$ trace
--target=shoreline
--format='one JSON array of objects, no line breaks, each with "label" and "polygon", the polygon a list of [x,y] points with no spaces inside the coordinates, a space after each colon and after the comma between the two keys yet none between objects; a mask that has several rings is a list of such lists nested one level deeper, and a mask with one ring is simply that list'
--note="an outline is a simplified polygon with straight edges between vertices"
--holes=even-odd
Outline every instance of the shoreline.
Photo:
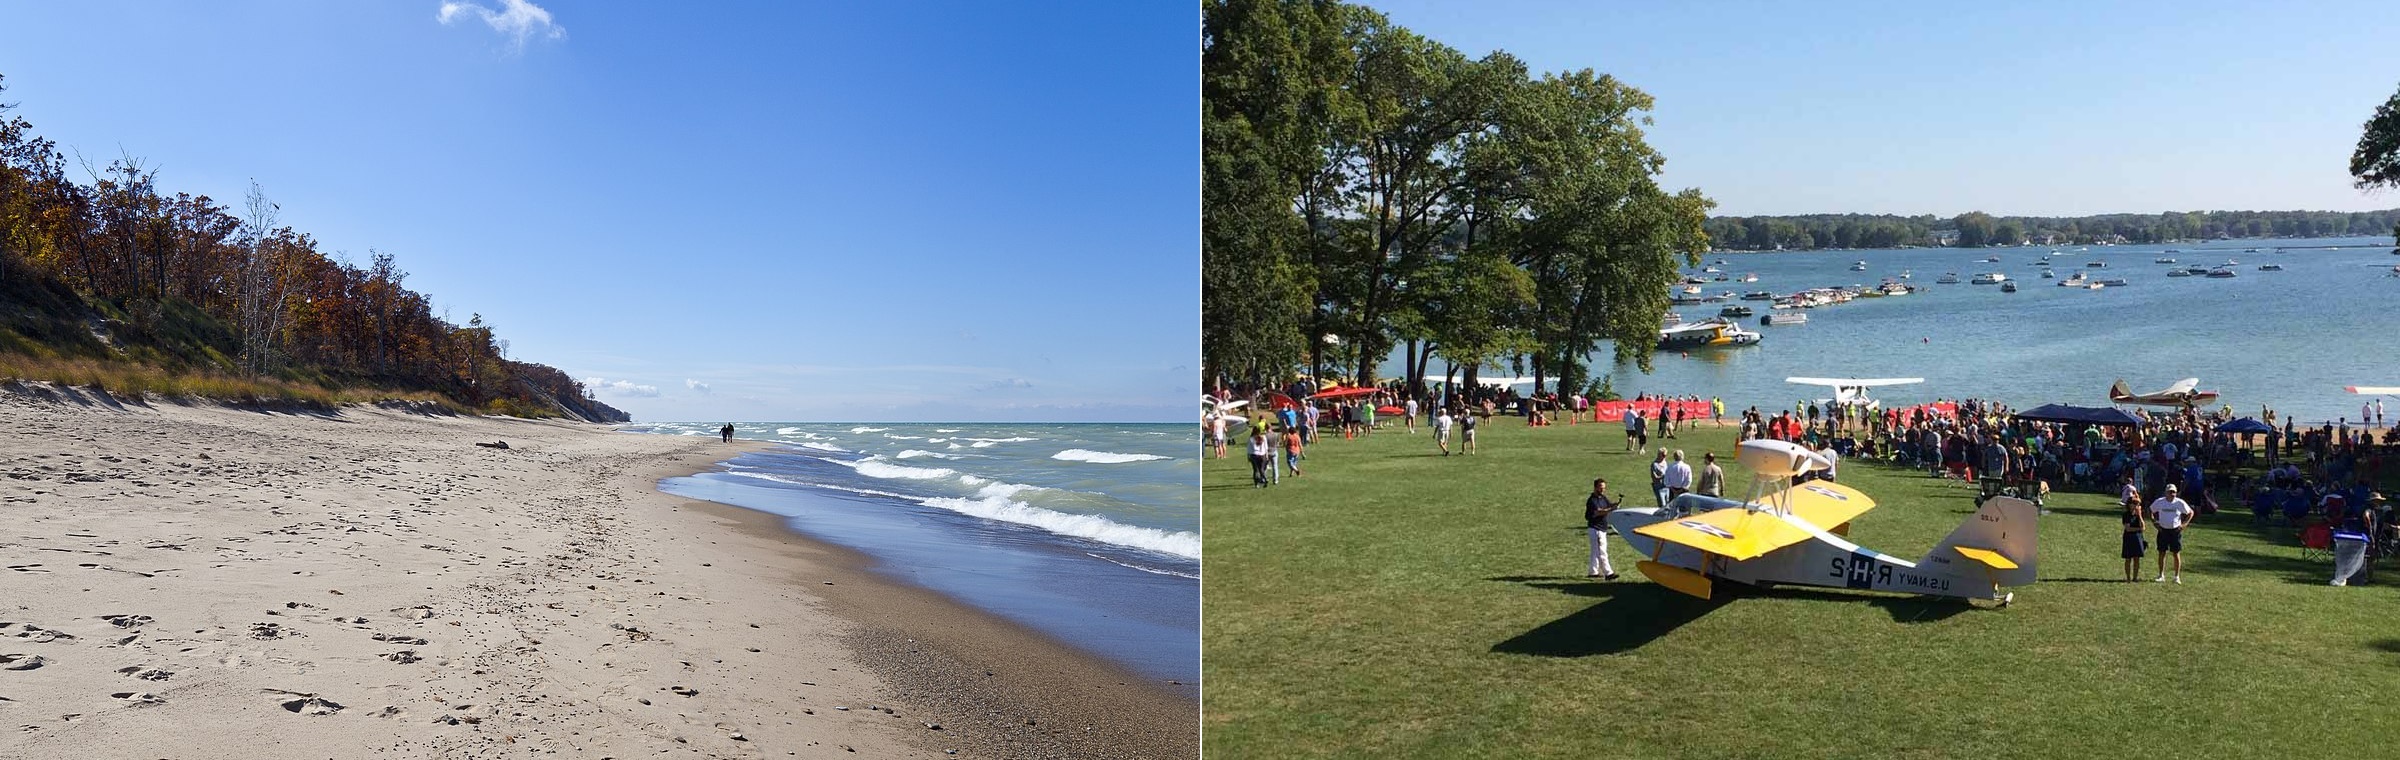
[{"label": "shoreline", "polygon": [[[527,754],[634,757],[676,752],[711,757],[1188,756],[1197,751],[1197,706],[1141,696],[1054,645],[1008,639],[976,615],[879,582],[858,558],[782,531],[741,530],[737,509],[661,493],[659,480],[712,468],[735,449],[704,439],[624,434],[586,423],[452,416],[370,407],[315,412],[109,397],[28,383],[0,391],[0,422],[18,433],[0,443],[0,507],[12,519],[0,538],[0,564],[13,592],[0,623],[0,713],[20,729],[0,737],[0,756],[185,757],[284,756],[421,758]],[[914,674],[903,655],[941,655],[1023,681],[948,704],[922,693],[945,685]],[[985,727],[980,716],[1009,716],[1012,707],[1071,737]],[[1141,720],[1186,731],[1152,741],[1126,735]],[[1148,714],[1117,718],[1128,699]],[[1004,645],[943,638],[1000,636]]]},{"label": "shoreline", "polygon": [[[1052,637],[931,590],[886,577],[874,569],[875,557],[794,531],[780,514],[702,500],[673,497],[715,520],[717,525],[781,556],[799,558],[811,565],[810,574],[784,572],[782,580],[819,598],[832,614],[858,627],[843,638],[851,651],[895,689],[893,699],[934,714],[951,716],[942,731],[965,729],[966,743],[991,757],[1197,757],[1199,704],[1196,685],[1161,684]],[[775,444],[751,441],[759,450]]]}]

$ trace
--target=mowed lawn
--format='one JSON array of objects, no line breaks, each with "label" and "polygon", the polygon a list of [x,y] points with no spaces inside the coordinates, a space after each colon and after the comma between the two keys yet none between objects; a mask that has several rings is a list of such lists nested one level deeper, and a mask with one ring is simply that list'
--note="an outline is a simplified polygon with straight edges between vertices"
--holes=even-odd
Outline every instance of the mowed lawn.
[{"label": "mowed lawn", "polygon": [[[1647,458],[1623,451],[1622,429],[1610,423],[1532,428],[1506,417],[1485,424],[1480,454],[1440,457],[1427,430],[1321,441],[1302,462],[1307,476],[1254,490],[1239,445],[1204,468],[1204,744],[1209,757],[1587,757],[1690,758],[2393,757],[2400,748],[2400,587],[2329,587],[2330,561],[2302,561],[2289,528],[2252,529],[2247,511],[2205,517],[2187,534],[2185,585],[2140,582],[2121,583],[2117,513],[2101,494],[2056,494],[2041,522],[2039,584],[2017,588],[2012,607],[1798,587],[1760,592],[1721,582],[1717,601],[1696,601],[1644,580],[1627,545],[1613,539],[1619,581],[1587,580],[1580,505],[1594,475],[1608,477],[1612,491],[1645,502]],[[1853,461],[1840,474],[1880,503],[1850,533],[1861,545],[1914,560],[1972,512],[1969,485]],[[1663,444],[1726,459],[1729,491],[1746,491],[1747,474],[1732,468],[1733,429],[1704,426]]]}]

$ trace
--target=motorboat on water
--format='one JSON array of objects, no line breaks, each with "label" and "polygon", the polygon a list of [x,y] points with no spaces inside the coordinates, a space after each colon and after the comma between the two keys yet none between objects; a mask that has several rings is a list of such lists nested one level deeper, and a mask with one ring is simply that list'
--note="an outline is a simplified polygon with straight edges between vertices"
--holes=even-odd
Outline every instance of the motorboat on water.
[{"label": "motorboat on water", "polygon": [[2237,276],[2237,273],[2231,269],[2223,267],[2219,267],[2209,271],[2205,276],[2211,278],[2232,278]]},{"label": "motorboat on water", "polygon": [[2057,284],[2062,287],[2083,287],[2088,283],[2083,273],[2077,272],[2067,278],[2059,281]]},{"label": "motorboat on water", "polygon": [[[1905,280],[1914,278],[1911,270],[1905,270],[1901,273],[1900,278]],[[2400,248],[2396,248],[2395,253],[2400,255]]]},{"label": "motorboat on water", "polygon": [[1808,320],[1807,312],[1795,310],[1775,311],[1761,318],[1761,323],[1765,325],[1795,325],[1806,324]]},{"label": "motorboat on water", "polygon": [[2001,283],[2001,292],[2008,293],[2013,293],[2018,292],[2018,287],[2016,282],[2010,281]]},{"label": "motorboat on water", "polygon": [[1772,301],[1777,298],[1772,292],[1766,291],[1756,291],[1747,293],[1741,295],[1741,300],[1752,301]]},{"label": "motorboat on water", "polygon": [[2188,275],[2207,275],[2212,269],[2204,266],[2193,266],[2183,269]]},{"label": "motorboat on water", "polygon": [[2091,268],[2103,268],[2107,267],[2107,263],[2105,261],[2097,260],[2086,262],[2086,267]]},{"label": "motorboat on water", "polygon": [[2007,281],[2007,275],[1997,272],[1988,272],[1975,275],[1971,280],[1971,284],[1977,284],[1981,285],[1992,284],[1999,284]]},{"label": "motorboat on water", "polygon": [[1681,293],[1688,294],[1696,295],[1702,293],[1702,288],[1697,284],[1693,284],[1682,288]]},{"label": "motorboat on water", "polygon": [[2094,282],[2092,283],[2088,283],[2085,287],[2089,290],[2093,290],[2095,291],[2104,289],[2106,287],[2103,283]]},{"label": "motorboat on water", "polygon": [[2154,263],[2165,264],[2174,264],[2179,262],[2176,258],[2168,257],[2161,257],[2154,260]]},{"label": "motorboat on water", "polygon": [[2055,278],[2054,270],[2050,269],[2043,269],[2040,273],[2040,278],[2048,279]]},{"label": "motorboat on water", "polygon": [[2221,266],[2228,267],[2238,266],[2241,263],[2234,259],[2230,258]]},{"label": "motorboat on water", "polygon": [[1866,263],[1862,261],[1854,264],[1850,267],[1850,271],[1866,271],[1867,269]]},{"label": "motorboat on water", "polygon": [[1709,266],[1702,269],[1703,273],[1712,274],[1721,273],[1723,270],[1715,266]]},{"label": "motorboat on water", "polygon": [[1760,334],[1745,330],[1730,320],[1722,318],[1713,318],[1705,321],[1681,324],[1661,330],[1657,348],[1661,350],[1673,350],[1750,345],[1759,343]]},{"label": "motorboat on water", "polygon": [[1739,279],[1740,282],[1749,283],[1758,281],[1758,276],[1753,273],[1751,274],[1746,274]]},{"label": "motorboat on water", "polygon": [[1936,280],[1936,284],[1957,284],[1961,281],[1955,272],[1945,274],[1940,278]]},{"label": "motorboat on water", "polygon": [[1996,256],[1990,256],[1984,259],[1983,259],[1981,263],[1998,263],[2002,260]]},{"label": "motorboat on water", "polygon": [[1731,280],[1730,276],[1723,274],[1719,274],[1710,279],[1711,282],[1727,282]]},{"label": "motorboat on water", "polygon": [[1755,312],[1748,306],[1736,304],[1727,306],[1720,310],[1719,315],[1723,317],[1734,318],[1743,318],[1753,316]]},{"label": "motorboat on water", "polygon": [[2283,265],[2272,263],[2259,265],[2257,268],[2258,271],[2280,271],[2284,270]]},{"label": "motorboat on water", "polygon": [[2167,277],[2187,277],[2194,276],[2192,272],[2187,269],[2170,269],[2167,273]]},{"label": "motorboat on water", "polygon": [[2096,284],[2112,287],[2123,287],[2128,285],[2129,283],[2126,279],[2118,278],[2107,279],[2092,281]]}]

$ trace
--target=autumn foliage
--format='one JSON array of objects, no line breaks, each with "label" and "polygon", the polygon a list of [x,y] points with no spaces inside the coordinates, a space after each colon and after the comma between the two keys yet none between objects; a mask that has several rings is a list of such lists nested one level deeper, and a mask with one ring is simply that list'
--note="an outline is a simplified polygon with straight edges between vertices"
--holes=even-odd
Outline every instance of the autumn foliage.
[{"label": "autumn foliage", "polygon": [[142,159],[126,155],[101,166],[79,157],[76,162],[0,103],[0,375],[101,385],[113,380],[122,390],[205,396],[266,396],[334,403],[392,398],[440,399],[444,406],[482,412],[617,421],[626,415],[591,398],[582,385],[553,367],[510,360],[492,328],[478,314],[459,326],[437,315],[428,296],[408,289],[393,256],[372,252],[363,267],[326,253],[310,235],[276,223],[276,208],[256,186],[237,210],[204,195],[166,194]]}]

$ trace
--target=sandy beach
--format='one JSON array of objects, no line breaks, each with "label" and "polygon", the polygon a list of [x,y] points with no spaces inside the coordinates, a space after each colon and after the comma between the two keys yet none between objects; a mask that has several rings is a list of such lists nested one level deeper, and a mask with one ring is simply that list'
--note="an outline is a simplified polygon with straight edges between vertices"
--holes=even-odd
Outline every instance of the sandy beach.
[{"label": "sandy beach", "polygon": [[695,472],[756,445],[696,437],[620,434],[589,424],[460,417],[356,406],[333,414],[164,403],[125,404],[90,392],[14,385],[0,391],[0,423],[13,431],[0,446],[0,517],[0,757],[1188,757],[1197,755],[1198,709],[1189,684],[1155,684],[1020,627],[874,574],[862,556],[791,534],[771,515],[660,494],[659,478]]}]

